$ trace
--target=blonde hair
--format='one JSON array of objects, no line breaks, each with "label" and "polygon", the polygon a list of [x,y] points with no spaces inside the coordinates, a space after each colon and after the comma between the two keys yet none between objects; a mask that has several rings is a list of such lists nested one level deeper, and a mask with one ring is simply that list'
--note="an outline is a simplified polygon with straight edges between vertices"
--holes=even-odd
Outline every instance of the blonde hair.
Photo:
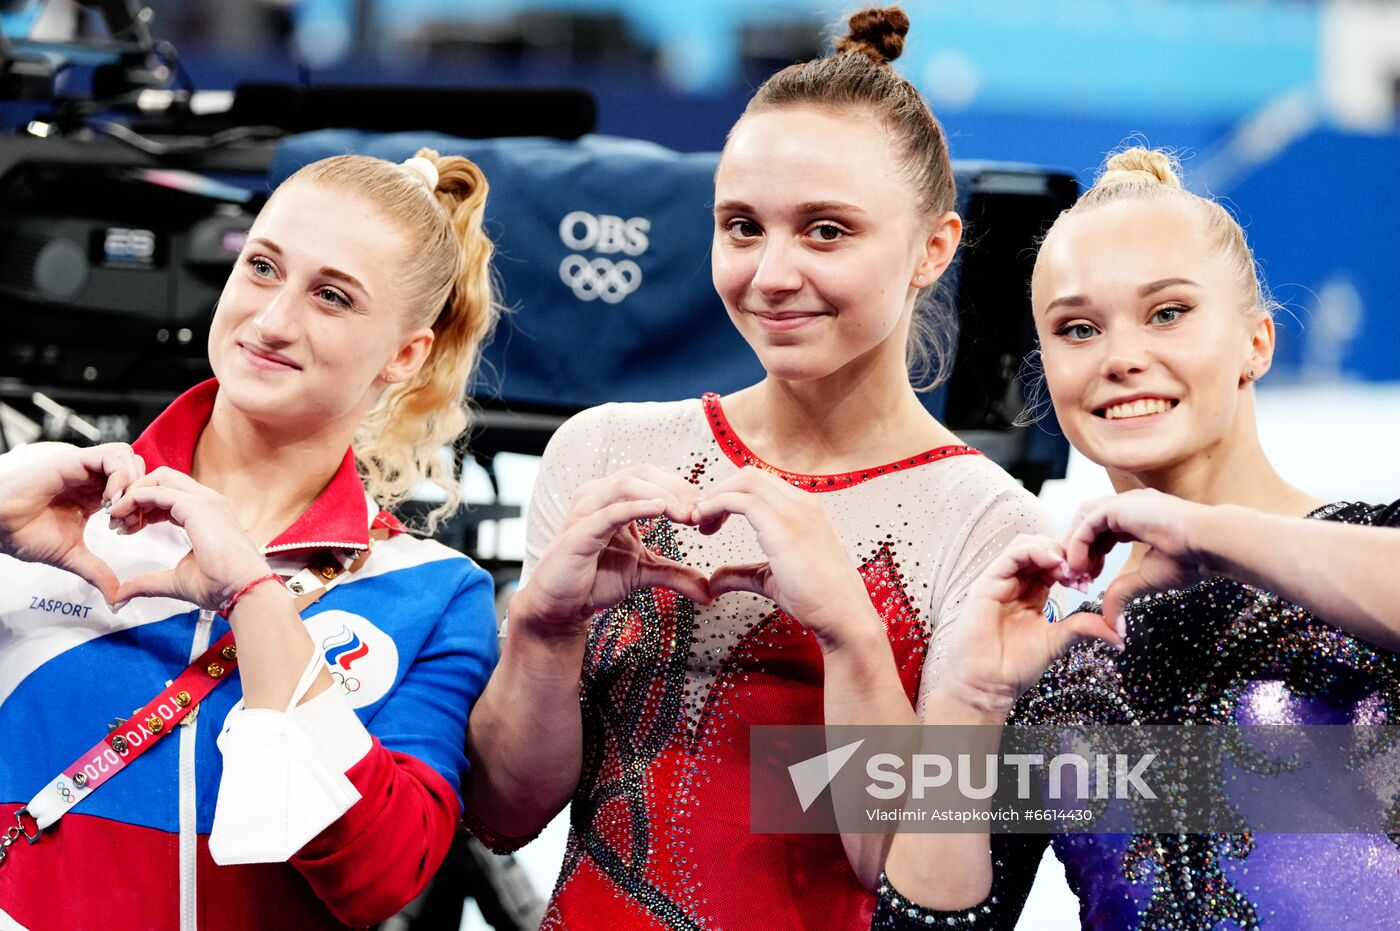
[{"label": "blonde hair", "polygon": [[[901,55],[911,20],[901,7],[867,8],[850,15],[846,34],[835,41],[833,55],[787,67],[770,77],[753,95],[744,114],[808,105],[837,110],[851,109],[871,113],[889,132],[922,214],[932,218],[956,207],[953,169],[943,130],[919,91],[889,65]],[[911,323],[905,362],[917,390],[931,390],[946,378],[955,354],[957,322],[945,277],[921,289]]]},{"label": "blonde hair", "polygon": [[406,499],[420,480],[427,479],[445,491],[447,500],[428,514],[425,530],[430,533],[461,504],[458,486],[449,463],[439,454],[442,446],[456,443],[468,428],[467,388],[485,340],[499,316],[490,268],[493,245],[482,228],[488,185],[480,169],[468,159],[421,148],[414,156],[431,162],[438,175],[437,187],[429,192],[427,172],[376,158],[354,155],[332,157],[304,166],[289,178],[340,187],[368,198],[407,239],[409,260],[398,276],[410,296],[404,311],[410,329],[431,326],[435,339],[425,363],[409,381],[388,387],[361,423],[352,446],[366,489],[381,507],[390,508]]},{"label": "blonde hair", "polygon": [[1156,200],[1179,202],[1190,206],[1202,219],[1206,232],[1219,254],[1228,264],[1249,301],[1250,312],[1271,314],[1278,305],[1269,295],[1241,225],[1227,209],[1215,200],[1189,191],[1184,187],[1179,159],[1166,150],[1133,146],[1109,156],[1093,185],[1072,207],[1064,211],[1046,234],[1046,240],[1064,216],[1090,211],[1106,204],[1131,200],[1143,201]]}]

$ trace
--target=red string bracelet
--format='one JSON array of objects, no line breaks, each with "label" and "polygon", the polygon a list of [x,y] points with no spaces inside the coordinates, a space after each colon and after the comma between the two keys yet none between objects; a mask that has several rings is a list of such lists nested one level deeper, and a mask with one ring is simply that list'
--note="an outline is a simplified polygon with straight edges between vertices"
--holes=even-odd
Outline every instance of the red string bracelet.
[{"label": "red string bracelet", "polygon": [[255,587],[269,581],[276,581],[285,588],[287,583],[276,573],[268,573],[249,582],[219,606],[217,614],[226,619],[242,597]]}]

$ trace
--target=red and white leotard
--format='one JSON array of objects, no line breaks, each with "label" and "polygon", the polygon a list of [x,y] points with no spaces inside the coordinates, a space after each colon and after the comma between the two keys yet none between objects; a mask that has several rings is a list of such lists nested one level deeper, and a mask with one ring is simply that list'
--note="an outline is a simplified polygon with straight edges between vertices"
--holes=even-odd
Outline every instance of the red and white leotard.
[{"label": "red and white leotard", "polygon": [[[565,861],[543,928],[746,928],[760,919],[765,928],[868,927],[875,897],[858,884],[836,835],[752,835],[749,826],[748,728],[752,725],[822,723],[823,657],[806,628],[761,597],[736,592],[702,608],[661,588],[639,592],[593,621],[583,668],[584,757],[580,783],[571,802],[571,828]],[[941,643],[958,616],[970,581],[1016,534],[1045,530],[1038,502],[999,467],[966,446],[942,447],[905,460],[843,475],[818,476],[790,474],[758,459],[728,425],[717,395],[700,400],[603,406],[581,413],[559,430],[546,452],[528,517],[526,577],[560,526],[578,486],[637,463],[657,464],[707,488],[751,464],[821,496],[886,625],[901,679],[912,702],[927,692],[938,673]],[[748,523],[731,519],[713,537],[657,519],[640,526],[647,546],[706,570],[764,559]]]}]

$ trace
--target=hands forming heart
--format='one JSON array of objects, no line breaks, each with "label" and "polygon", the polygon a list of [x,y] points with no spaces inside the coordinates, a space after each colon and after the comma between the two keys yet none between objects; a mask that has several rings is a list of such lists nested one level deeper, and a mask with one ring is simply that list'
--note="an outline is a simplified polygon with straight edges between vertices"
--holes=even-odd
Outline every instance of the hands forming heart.
[{"label": "hands forming heart", "polygon": [[[818,496],[800,490],[766,472],[748,467],[704,492],[674,473],[643,464],[581,486],[561,527],[511,607],[512,622],[545,636],[580,636],[595,611],[611,607],[636,590],[661,585],[703,605],[729,592],[746,591],[763,596],[810,629],[825,649],[842,642],[860,626],[878,622],[864,586]],[[1123,646],[1122,606],[1141,592],[1183,586],[1211,574],[1209,558],[1191,540],[1202,506],[1146,489],[1089,501],[1079,511],[1064,542],[1042,537],[1019,537],[991,562],[971,587],[953,641],[947,679],[964,700],[1004,710],[1059,656],[1081,639],[1100,639]],[[712,535],[733,515],[749,523],[767,560],[750,564],[723,566],[707,576],[698,569],[654,553],[643,544],[635,521],[662,516]],[[1082,589],[1102,572],[1106,553],[1123,540],[1148,544],[1143,560],[1109,584],[1102,615],[1080,612],[1056,624],[1045,623],[1044,606],[1054,583]]]},{"label": "hands forming heart", "polygon": [[[958,628],[954,633],[945,687],[952,689],[960,702],[1006,714],[1016,699],[1061,655],[1078,641],[1100,638],[1122,649],[1126,633],[1122,613],[1126,603],[1138,594],[1185,587],[1215,573],[1207,552],[1195,543],[1194,532],[1206,507],[1146,488],[1088,501],[1078,511],[1063,542],[1040,536],[1020,536],[989,564],[971,587]],[[1103,598],[1103,613],[1078,612],[1055,624],[1045,623],[1044,606],[1054,583],[1087,591],[1087,583],[1101,574],[1107,553],[1121,541],[1147,544],[1141,561],[1111,581]]]},{"label": "hands forming heart", "polygon": [[1122,541],[1147,545],[1140,563],[1115,577],[1104,592],[1103,615],[1113,620],[1121,635],[1121,621],[1124,605],[1136,595],[1170,589],[1182,589],[1218,573],[1212,553],[1203,544],[1198,531],[1210,506],[1185,500],[1151,489],[1139,489],[1086,501],[1079,509],[1064,542],[1066,560],[1071,572],[1085,582],[1102,574],[1106,554]]},{"label": "hands forming heart", "polygon": [[[163,467],[146,474],[144,461],[127,444],[106,444],[89,448],[67,448],[48,457],[0,474],[0,551],[21,560],[46,564],[69,571],[90,582],[115,609],[136,596],[166,596],[192,602],[206,609],[215,609],[244,584],[268,571],[264,557],[240,526],[226,499],[182,473]],[[121,533],[134,533],[151,524],[168,521],[186,530],[192,549],[173,568],[119,580],[112,568],[85,545],[83,534],[89,519],[100,510],[108,511],[111,527]]]},{"label": "hands forming heart", "polygon": [[[578,635],[594,612],[611,607],[635,590],[661,585],[703,605],[728,592],[747,591],[762,596],[804,623],[825,646],[838,640],[851,624],[874,623],[874,612],[864,586],[819,499],[762,470],[748,467],[704,492],[673,472],[642,464],[581,486],[561,527],[510,608],[512,621],[542,635]],[[720,567],[709,576],[692,566],[657,555],[644,546],[634,521],[662,516],[707,535],[716,533],[734,514],[744,518],[754,530],[766,561]]]},{"label": "hands forming heart", "polygon": [[[747,591],[768,599],[810,629],[825,648],[840,643],[858,626],[877,622],[865,588],[818,496],[805,492],[762,470],[747,468],[704,492],[673,472],[642,464],[581,487],[560,530],[512,607],[513,619],[543,634],[577,634],[595,611],[615,605],[633,591],[662,585],[702,605],[730,592]],[[226,499],[182,473],[163,467],[146,474],[144,462],[124,443],[72,449],[0,474],[0,553],[72,571],[89,582],[115,607],[137,596],[171,596],[213,610],[244,584],[268,571],[266,560],[241,527]],[[1205,507],[1146,489],[1086,502],[1063,543],[1044,538],[1017,538],[971,587],[958,637],[959,677],[983,698],[1018,694],[1075,641],[1091,637],[1122,645],[1121,609],[1128,599],[1143,591],[1182,587],[1213,573],[1209,554],[1193,542],[1192,531]],[[721,567],[711,574],[654,553],[643,544],[635,521],[662,516],[712,535],[736,514],[751,525],[766,561]],[[105,508],[117,532],[132,533],[166,520],[186,530],[192,549],[172,568],[120,580],[108,564],[88,549],[82,536],[89,517]],[[1144,559],[1109,584],[1102,616],[1078,613],[1060,624],[1046,625],[1042,613],[1049,587],[1057,582],[1079,588],[1101,573],[1107,552],[1123,540],[1148,544]]]}]

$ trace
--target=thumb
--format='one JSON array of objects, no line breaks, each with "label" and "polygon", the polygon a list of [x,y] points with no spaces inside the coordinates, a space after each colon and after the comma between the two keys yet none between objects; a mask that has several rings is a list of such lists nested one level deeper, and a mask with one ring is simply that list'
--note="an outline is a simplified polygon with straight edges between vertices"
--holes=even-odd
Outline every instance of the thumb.
[{"label": "thumb", "polygon": [[113,600],[113,605],[120,606],[135,597],[182,597],[178,587],[175,571],[171,569],[138,574],[120,583],[115,592]]},{"label": "thumb", "polygon": [[111,605],[115,602],[119,585],[119,581],[115,573],[106,562],[85,548],[78,547],[68,552],[64,568],[82,578],[97,588],[107,602]]},{"label": "thumb", "polygon": [[724,566],[718,569],[710,576],[709,587],[711,595],[715,597],[732,592],[750,592],[772,600],[768,587],[771,574],[770,564],[765,561],[756,563]]},{"label": "thumb", "polygon": [[661,557],[654,556],[643,561],[639,567],[639,588],[649,588],[658,586],[668,588],[694,602],[708,605],[713,599],[707,578],[699,569]]},{"label": "thumb", "polygon": [[1091,639],[1102,640],[1121,648],[1125,645],[1122,631],[1116,627],[1113,617],[1107,614],[1103,615],[1083,610],[1051,626],[1060,629],[1056,634],[1059,639],[1060,653],[1066,652],[1074,643],[1084,640]]},{"label": "thumb", "polygon": [[1127,603],[1138,594],[1150,590],[1151,586],[1140,571],[1136,570],[1118,575],[1106,589],[1103,600],[1103,617],[1122,637],[1126,634],[1123,613]]}]

